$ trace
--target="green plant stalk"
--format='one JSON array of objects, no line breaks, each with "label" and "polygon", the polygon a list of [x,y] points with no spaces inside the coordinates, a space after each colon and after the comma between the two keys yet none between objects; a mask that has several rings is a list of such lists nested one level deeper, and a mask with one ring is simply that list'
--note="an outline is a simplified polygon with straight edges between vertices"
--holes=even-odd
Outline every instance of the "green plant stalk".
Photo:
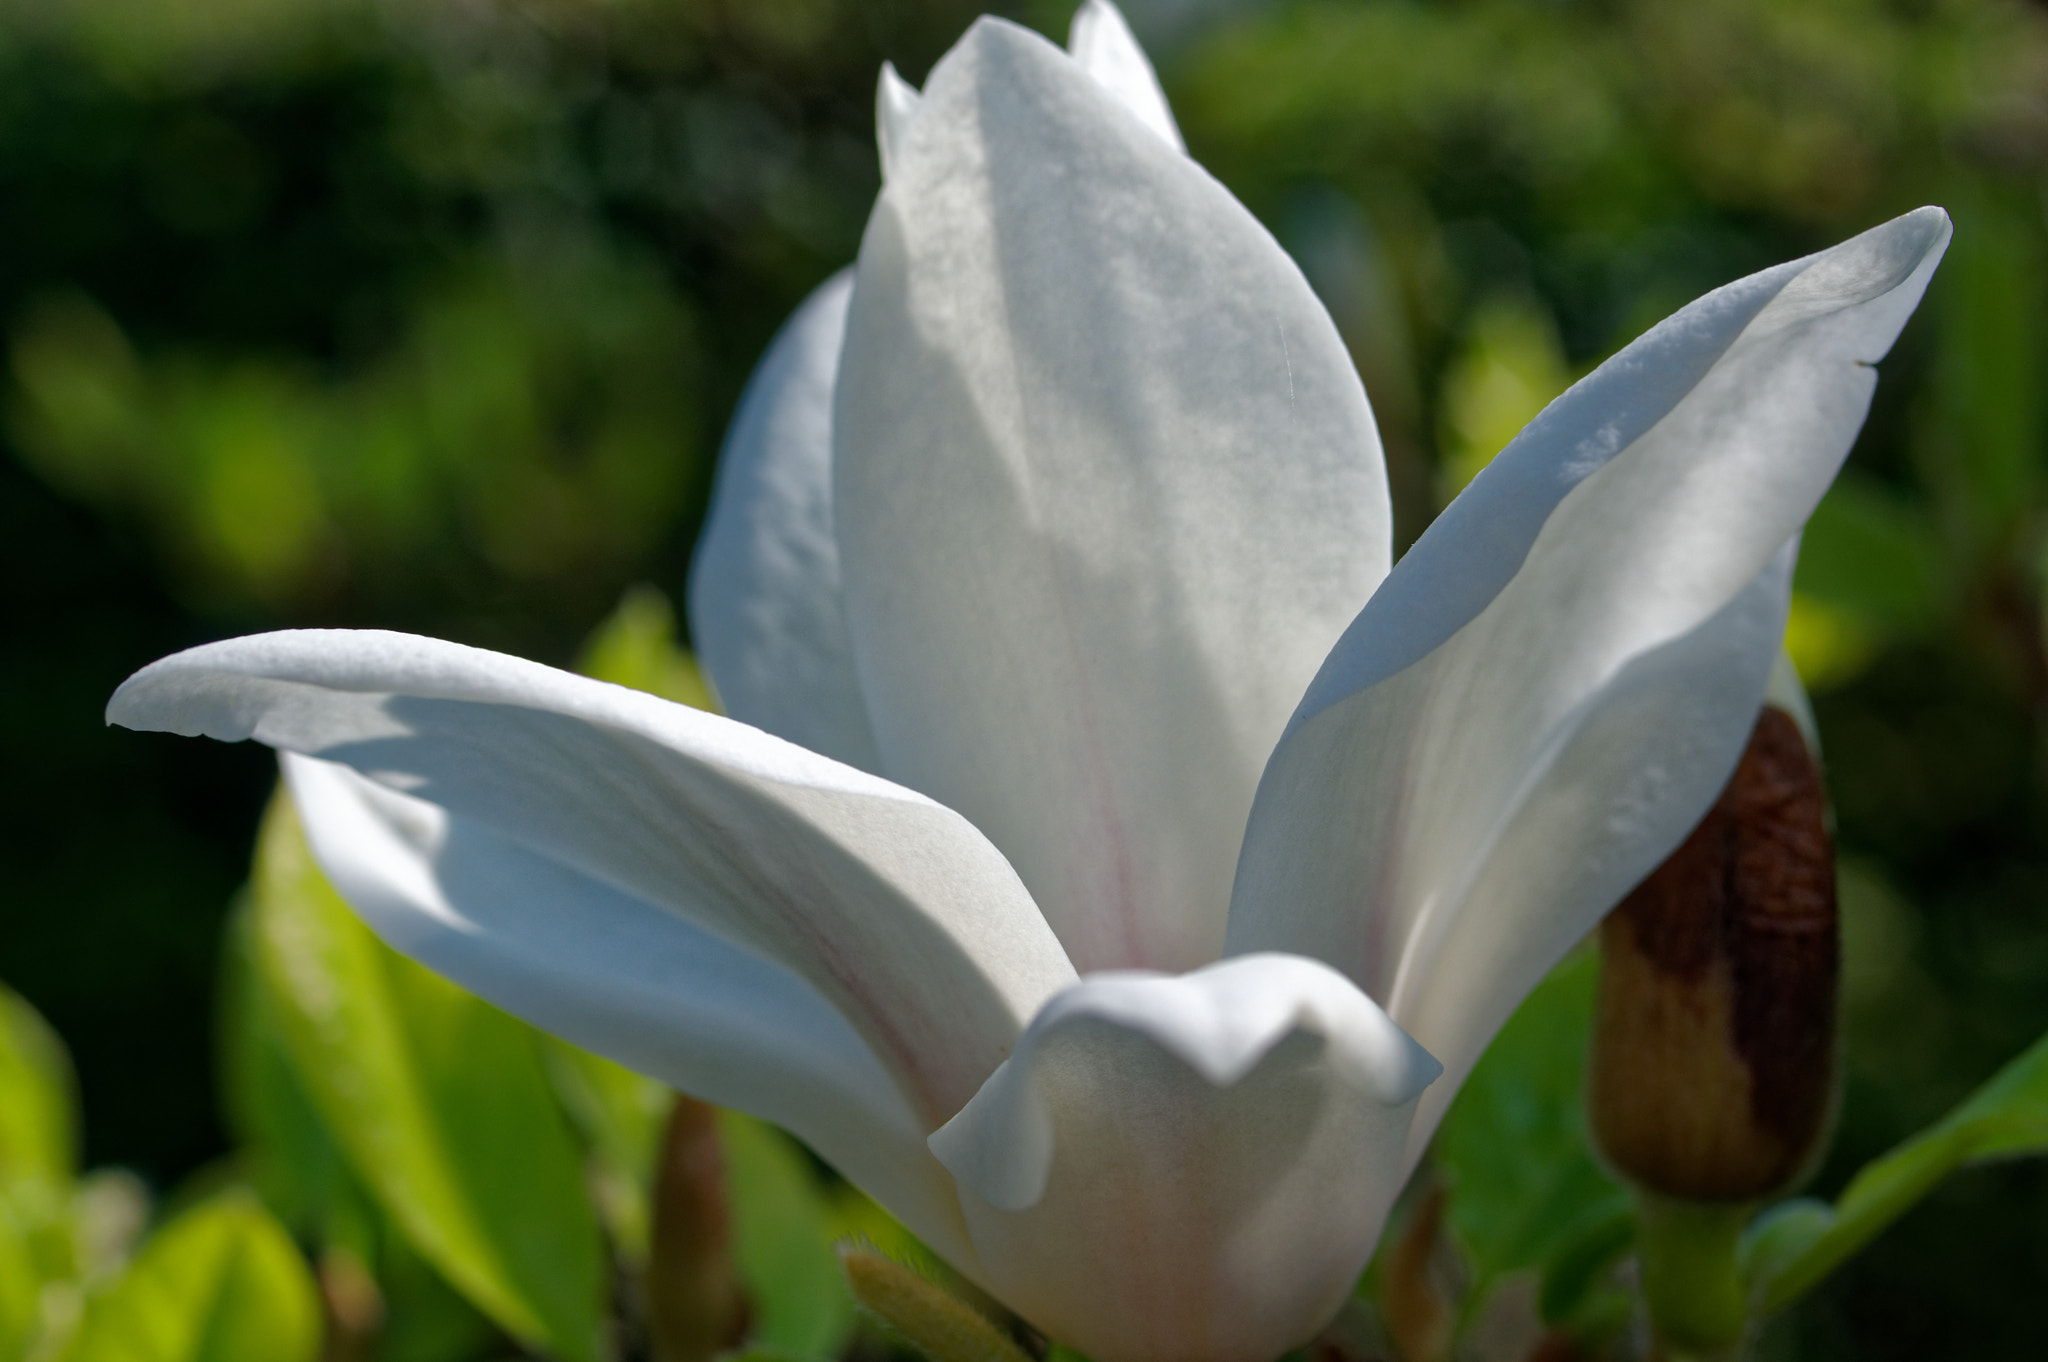
[{"label": "green plant stalk", "polygon": [[1749,1322],[1749,1301],[1738,1268],[1737,1245],[1752,1208],[1746,1204],[1690,1203],[1638,1189],[1639,1247],[1643,1294],[1659,1358],[1669,1362],[1725,1362],[1740,1357]]}]

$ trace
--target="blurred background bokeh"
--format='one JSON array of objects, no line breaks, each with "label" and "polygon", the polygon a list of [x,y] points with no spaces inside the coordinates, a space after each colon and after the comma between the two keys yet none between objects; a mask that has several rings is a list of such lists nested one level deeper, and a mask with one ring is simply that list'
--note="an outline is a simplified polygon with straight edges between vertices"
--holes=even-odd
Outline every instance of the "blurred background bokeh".
[{"label": "blurred background bokeh", "polygon": [[[680,599],[722,429],[754,359],[804,293],[852,257],[878,180],[871,128],[874,78],[886,58],[915,82],[982,6],[950,0],[0,0],[0,829],[0,975],[53,1023],[79,1069],[88,1164],[125,1166],[166,1190],[226,1149],[213,1055],[220,938],[274,775],[268,752],[103,729],[101,705],[130,670],[187,644],[282,625],[372,625],[420,631],[565,665],[634,582]],[[1846,1096],[1820,1191],[1944,1109],[2048,1027],[2048,681],[2042,610],[2048,567],[2048,8],[2005,0],[1270,0],[1131,0],[1195,155],[1268,224],[1326,300],[1353,350],[1384,432],[1403,544],[1552,396],[1655,320],[1707,289],[1932,201],[1957,222],[1949,260],[1890,358],[1865,435],[1806,536],[1790,645],[1815,696],[1838,813],[1848,956]],[[2041,1357],[2048,1262],[2048,1166],[2019,1162],[1961,1175],[1768,1335],[1769,1357]],[[1047,1],[1006,11],[1061,36],[1073,5]]]}]

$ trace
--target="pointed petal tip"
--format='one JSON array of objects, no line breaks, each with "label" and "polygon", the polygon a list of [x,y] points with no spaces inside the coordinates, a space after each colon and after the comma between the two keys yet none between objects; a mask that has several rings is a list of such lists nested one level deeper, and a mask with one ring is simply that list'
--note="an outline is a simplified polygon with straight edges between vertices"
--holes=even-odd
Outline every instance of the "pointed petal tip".
[{"label": "pointed petal tip", "polygon": [[915,117],[921,100],[918,90],[901,77],[892,63],[885,61],[879,73],[876,97],[876,119],[877,145],[885,182]]},{"label": "pointed petal tip", "polygon": [[1067,48],[1074,61],[1116,100],[1170,146],[1184,153],[1186,148],[1154,68],[1121,11],[1108,0],[1087,0],[1073,16]]},{"label": "pointed petal tip", "polygon": [[166,732],[185,737],[208,737],[223,741],[245,741],[254,731],[203,677],[210,658],[232,647],[238,640],[225,640],[189,648],[147,664],[126,678],[109,697],[104,712],[104,723],[139,732]]}]

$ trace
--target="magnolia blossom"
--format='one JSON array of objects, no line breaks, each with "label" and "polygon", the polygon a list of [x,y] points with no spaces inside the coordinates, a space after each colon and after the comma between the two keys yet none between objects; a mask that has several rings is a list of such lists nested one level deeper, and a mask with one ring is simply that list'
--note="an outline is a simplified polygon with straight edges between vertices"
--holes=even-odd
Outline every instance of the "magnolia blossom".
[{"label": "magnolia blossom", "polygon": [[788,1127],[1034,1326],[1107,1362],[1259,1362],[1307,1339],[1333,1314],[1368,1258],[1391,1202],[1482,1048],[1524,994],[1702,815],[1734,768],[1778,655],[1798,534],[1863,422],[1881,357],[1918,301],[1950,232],[1934,208],[1715,291],[1647,333],[1539,415],[1390,571],[1389,496],[1368,402],[1334,326],[1287,255],[1185,151],[1151,68],[1112,7],[1090,0],[1065,51],[1007,22],[978,22],[915,92],[885,70],[877,119],[885,180],[855,266],[806,302],[767,355],[732,430],[691,594],[697,641],[730,718],[455,644],[380,632],[292,631],[203,646],[144,668],[112,698],[112,722],[276,746],[315,853],[348,902],[393,945],[526,1019],[686,1090]]}]

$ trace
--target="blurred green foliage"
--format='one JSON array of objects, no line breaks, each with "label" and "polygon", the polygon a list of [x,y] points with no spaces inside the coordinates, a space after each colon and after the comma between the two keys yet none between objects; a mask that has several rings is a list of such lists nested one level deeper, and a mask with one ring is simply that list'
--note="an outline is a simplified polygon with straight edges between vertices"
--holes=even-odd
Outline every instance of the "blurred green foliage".
[{"label": "blurred green foliage", "polygon": [[[0,987],[0,1358],[15,1362],[461,1362],[519,1351],[566,1359],[647,1358],[660,1202],[656,1187],[672,1091],[528,1027],[386,947],[343,903],[315,866],[289,799],[280,791],[263,821],[250,882],[225,933],[220,1060],[236,1147],[230,1159],[200,1170],[165,1202],[149,1234],[149,1194],[126,1173],[78,1177],[76,1088],[64,1046],[30,1005]],[[851,1233],[916,1253],[910,1236],[863,1196],[828,1176],[789,1136],[747,1116],[717,1112],[709,1194],[719,1206],[712,1257],[729,1257],[744,1295],[745,1346],[789,1362],[838,1357],[853,1334],[855,1314],[832,1245]],[[584,649],[586,664],[604,678],[689,698],[705,694],[664,597],[644,587],[631,593]]]},{"label": "blurred green foliage", "polygon": [[83,1322],[62,1356],[66,1362],[315,1362],[321,1352],[323,1330],[317,1289],[296,1245],[250,1196],[231,1191],[181,1213],[154,1234],[122,1276],[88,1301]]},{"label": "blurred green foliage", "polygon": [[[571,1362],[597,1358],[600,1257],[597,1224],[583,1187],[580,1158],[550,1085],[542,1052],[528,1028],[381,943],[334,892],[314,863],[287,798],[275,800],[259,838],[248,937],[253,990],[262,995],[247,1017],[274,1025],[298,1089],[289,1093],[249,1082],[250,1110],[260,1127],[298,1116],[264,1112],[265,1100],[309,1105],[378,1205],[426,1259],[513,1336]],[[313,1166],[324,1174],[330,1161],[320,1150]],[[280,1167],[289,1171],[294,1161],[281,1147]]]},{"label": "blurred green foliage", "polygon": [[1539,1314],[1545,1323],[1562,1328],[1581,1324],[1595,1334],[1626,1322],[1630,1301],[1601,1280],[1631,1244],[1633,1212],[1630,1195],[1599,1166],[1589,1140],[1582,1096],[1598,969],[1598,954],[1582,948],[1530,995],[1487,1051],[1448,1113],[1435,1146],[1435,1162],[1446,1187],[1449,1227],[1472,1272],[1464,1293],[1467,1317],[1483,1310],[1493,1289],[1514,1272],[1534,1272],[1539,1282]]},{"label": "blurred green foliage", "polygon": [[[266,755],[99,729],[99,706],[132,668],[187,643],[282,624],[383,624],[566,662],[632,581],[677,594],[733,397],[770,334],[811,285],[850,258],[878,180],[869,130],[875,70],[885,57],[916,80],[978,7],[953,0],[0,0],[0,972],[53,1024],[78,1060],[83,1153],[61,1052],[10,996],[0,1057],[0,1347],[83,1319],[140,1226],[134,1167],[161,1189],[207,1167],[189,1197],[215,1275],[189,1292],[232,1291],[275,1257],[248,1201],[205,1195],[232,1136],[236,1170],[303,1247],[333,1318],[361,1322],[391,1360],[485,1356],[509,1335],[555,1338],[568,1356],[603,1312],[579,1284],[644,1254],[646,1190],[666,1097],[349,949],[378,985],[357,1008],[433,1016],[357,1058],[414,1087],[409,1153],[373,1166],[311,1059],[324,1043],[312,1018],[292,1020],[258,881],[217,976],[226,910],[274,778]],[[1835,1153],[1813,1189],[1833,1197],[1854,1171],[1943,1114],[2048,1027],[2048,13],[2019,0],[1274,0],[1129,6],[1162,69],[1193,152],[1276,230],[1350,343],[1382,424],[1403,543],[1551,395],[1677,304],[1922,202],[1945,205],[1956,241],[1924,307],[1886,363],[1874,412],[1847,472],[1808,527],[1789,642],[1815,695],[1840,822],[1846,947],[1847,1085]],[[1764,1339],[1768,1356],[2032,1357],[2040,1339],[2026,1294],[2048,1272],[2048,1176],[2037,1163],[1973,1170],[1945,1184]],[[1486,1275],[1546,1264],[1542,1305],[1561,1320],[1615,1243],[1589,1209],[1575,1258],[1480,1190],[1517,1170],[1483,1168],[1447,1126],[1444,1174],[1452,1233]],[[414,1176],[457,1209],[498,1157],[550,1164],[529,1189],[570,1266],[424,1233],[390,1180]],[[416,1077],[473,1026],[553,1151],[490,1154],[457,1168],[461,1122],[447,1122]],[[666,603],[638,595],[593,645],[591,670],[700,704],[703,690],[668,644]],[[1542,1030],[1510,1030],[1521,1094],[1479,1085],[1532,1139],[1566,1141],[1554,1103],[1575,1079]],[[879,1241],[897,1233],[866,1203],[818,1185],[822,1213]],[[1072,4],[1038,0],[1012,12],[1052,33]],[[208,1060],[216,1010],[228,1018],[218,1084]]]}]

